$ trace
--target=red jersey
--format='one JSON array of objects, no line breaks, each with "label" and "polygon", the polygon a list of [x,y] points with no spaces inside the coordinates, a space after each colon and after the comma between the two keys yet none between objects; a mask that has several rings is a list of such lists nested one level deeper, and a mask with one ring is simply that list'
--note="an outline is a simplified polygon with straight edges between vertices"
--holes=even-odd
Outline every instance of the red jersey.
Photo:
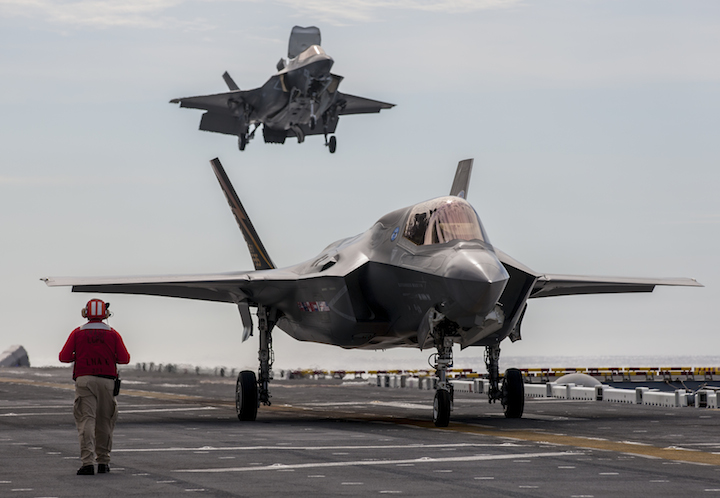
[{"label": "red jersey", "polygon": [[73,379],[84,375],[117,376],[117,369],[116,364],[129,364],[130,356],[120,335],[112,328],[101,321],[90,321],[84,325],[73,330],[59,355],[59,361],[66,363],[75,362],[73,372]]}]

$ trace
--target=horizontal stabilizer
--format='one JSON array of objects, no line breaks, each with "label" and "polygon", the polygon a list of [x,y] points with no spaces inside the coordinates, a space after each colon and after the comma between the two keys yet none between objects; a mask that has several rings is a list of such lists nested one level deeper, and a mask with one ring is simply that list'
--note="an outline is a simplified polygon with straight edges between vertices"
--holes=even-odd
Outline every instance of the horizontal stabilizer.
[{"label": "horizontal stabilizer", "polygon": [[238,225],[242,232],[247,244],[256,270],[261,270],[274,269],[275,267],[263,245],[239,198],[218,158],[216,158],[210,161],[217,178],[235,217]]},{"label": "horizontal stabilizer", "polygon": [[473,163],[473,158],[459,161],[455,176],[450,193],[451,196],[457,196],[467,200],[467,196]]}]

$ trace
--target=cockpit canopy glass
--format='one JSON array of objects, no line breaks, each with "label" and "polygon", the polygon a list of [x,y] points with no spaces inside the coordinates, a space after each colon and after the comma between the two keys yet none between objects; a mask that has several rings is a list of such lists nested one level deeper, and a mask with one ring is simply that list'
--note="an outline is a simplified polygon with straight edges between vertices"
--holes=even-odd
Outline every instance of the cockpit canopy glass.
[{"label": "cockpit canopy glass", "polygon": [[412,209],[405,228],[404,237],[408,239],[417,245],[424,245],[439,244],[455,240],[478,240],[489,243],[487,237],[477,214],[470,204],[460,197],[442,197],[419,204]]}]

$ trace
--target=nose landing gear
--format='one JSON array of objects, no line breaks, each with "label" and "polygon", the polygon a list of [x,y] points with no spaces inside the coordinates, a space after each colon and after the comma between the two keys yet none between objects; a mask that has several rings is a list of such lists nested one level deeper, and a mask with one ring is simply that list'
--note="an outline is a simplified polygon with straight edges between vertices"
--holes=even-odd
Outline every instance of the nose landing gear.
[{"label": "nose landing gear", "polygon": [[446,427],[449,425],[450,413],[453,409],[454,392],[452,384],[448,381],[447,374],[447,370],[452,367],[453,363],[452,348],[453,343],[452,338],[444,336],[436,340],[436,346],[439,352],[435,355],[436,361],[435,368],[438,379],[438,383],[433,405],[433,422],[438,427]]}]

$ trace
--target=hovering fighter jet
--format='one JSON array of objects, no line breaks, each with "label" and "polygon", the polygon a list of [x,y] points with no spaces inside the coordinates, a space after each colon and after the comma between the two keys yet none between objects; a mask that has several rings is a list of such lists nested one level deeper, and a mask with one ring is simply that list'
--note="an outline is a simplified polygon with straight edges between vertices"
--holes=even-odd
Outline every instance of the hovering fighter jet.
[{"label": "hovering fighter jet", "polygon": [[340,115],[376,113],[395,105],[338,92],[338,87],[343,77],[330,73],[334,60],[320,47],[321,39],[320,30],[316,27],[294,27],[291,31],[287,59],[281,59],[277,65],[277,72],[262,87],[250,90],[241,90],[227,72],[222,75],[231,92],[192,97],[173,99],[169,103],[179,103],[181,107],[207,110],[201,117],[200,130],[238,136],[238,148],[243,151],[262,123],[265,143],[284,143],[287,137],[296,136],[300,144],[306,136],[324,134],[325,144],[331,153],[335,153],[337,141],[334,135]]},{"label": "hovering fighter jet", "polygon": [[489,401],[500,400],[509,419],[521,417],[524,405],[524,389],[520,370],[508,368],[502,381],[498,369],[501,341],[509,337],[512,342],[520,339],[520,329],[528,299],[563,295],[652,291],[656,285],[703,286],[691,278],[617,278],[545,274],[533,271],[492,245],[474,208],[466,201],[473,159],[460,161],[449,196],[433,199],[386,214],[364,233],[329,244],[317,257],[294,266],[276,269],[218,159],[210,161],[251,253],[255,271],[200,275],[114,278],[45,278],[48,286],[72,286],[72,291],[153,295],[233,303],[238,306],[243,325],[243,342],[254,332],[250,308],[257,308],[259,335],[259,379],[252,370],[240,372],[236,386],[236,409],[240,420],[255,420],[260,403],[269,405],[272,360],[272,331],[276,326],[297,340],[361,349],[384,349],[396,347],[434,348],[438,351],[431,356],[439,379],[433,407],[433,420],[437,426],[448,426],[454,393],[446,373],[453,363],[453,345],[459,343],[463,347],[485,347],[490,384]]}]

